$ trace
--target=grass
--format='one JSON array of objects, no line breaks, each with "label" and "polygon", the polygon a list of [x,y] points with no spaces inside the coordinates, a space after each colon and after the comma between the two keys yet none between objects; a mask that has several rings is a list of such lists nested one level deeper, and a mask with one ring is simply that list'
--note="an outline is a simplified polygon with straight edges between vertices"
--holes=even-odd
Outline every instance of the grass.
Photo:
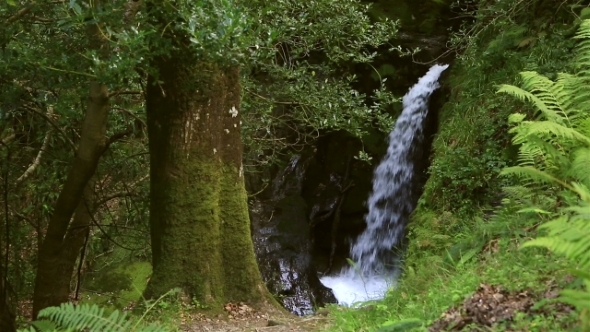
[{"label": "grass", "polygon": [[[505,238],[494,242],[498,246],[492,251],[483,252],[467,262],[449,263],[444,257],[436,256],[408,257],[413,264],[408,266],[396,289],[392,289],[382,301],[368,302],[361,308],[347,308],[332,306],[331,310],[334,322],[329,331],[374,331],[391,323],[416,319],[424,323],[417,330],[423,330],[440,316],[448,308],[460,304],[476,290],[481,283],[502,285],[506,290],[531,290],[537,292],[543,291],[552,280],[563,285],[567,264],[566,260],[551,255],[544,250],[527,248],[522,250],[518,248],[522,240]],[[578,317],[573,316],[565,321],[556,321],[549,318],[540,317],[518,316],[514,325],[532,331],[533,326],[540,331],[565,331],[564,326],[569,330]],[[491,329],[502,331],[502,324]]]}]

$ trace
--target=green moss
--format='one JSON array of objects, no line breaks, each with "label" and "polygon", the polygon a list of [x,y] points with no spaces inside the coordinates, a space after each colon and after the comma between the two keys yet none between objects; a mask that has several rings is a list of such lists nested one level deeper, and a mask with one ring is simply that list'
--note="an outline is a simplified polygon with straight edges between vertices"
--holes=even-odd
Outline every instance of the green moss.
[{"label": "green moss", "polygon": [[117,309],[121,309],[133,303],[141,302],[141,296],[146,286],[152,271],[151,264],[147,262],[136,262],[132,263],[122,262],[114,266],[102,270],[88,280],[85,289],[82,293],[82,299],[88,303],[106,306]]},{"label": "green moss", "polygon": [[224,303],[232,301],[245,301],[252,303],[267,300],[255,259],[253,245],[251,237],[246,194],[242,177],[238,177],[239,171],[234,165],[221,165],[213,159],[200,158],[182,166],[187,176],[177,181],[189,181],[188,185],[170,184],[167,189],[166,202],[160,201],[158,209],[165,209],[167,228],[158,230],[160,239],[166,247],[166,252],[162,252],[161,266],[154,272],[147,295],[152,298],[176,287],[182,287],[189,296],[206,308],[221,308]]}]

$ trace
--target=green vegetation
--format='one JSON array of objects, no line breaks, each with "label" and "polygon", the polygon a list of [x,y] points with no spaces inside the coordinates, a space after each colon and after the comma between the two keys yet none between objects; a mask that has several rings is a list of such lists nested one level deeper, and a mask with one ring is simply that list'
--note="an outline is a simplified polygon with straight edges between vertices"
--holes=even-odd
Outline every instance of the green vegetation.
[{"label": "green vegetation", "polygon": [[[385,331],[424,330],[439,320],[450,319],[454,310],[468,304],[467,298],[486,285],[500,285],[507,291],[530,292],[535,302],[534,309],[514,315],[510,320],[485,326],[472,322],[461,329],[500,331],[506,330],[547,331],[588,331],[590,235],[588,207],[588,98],[588,21],[581,21],[572,12],[581,9],[576,2],[567,3],[568,9],[547,14],[551,7],[542,1],[501,1],[490,4],[481,2],[476,22],[465,35],[457,37],[456,47],[462,50],[448,82],[451,92],[449,100],[441,112],[440,131],[435,141],[429,182],[413,216],[409,234],[411,243],[406,259],[405,271],[398,285],[381,301],[370,303],[362,309],[334,309],[335,321],[332,331]],[[564,289],[559,300],[575,305],[577,312],[560,312],[544,294],[552,288]],[[548,248],[557,255],[552,254],[536,246]],[[578,51],[575,57],[570,56],[574,48]],[[579,26],[581,31],[572,38]]]},{"label": "green vegetation", "polygon": [[[32,314],[49,320],[32,323],[39,331],[100,330],[157,332],[156,321],[173,330],[184,311],[220,312],[228,301],[273,302],[262,286],[253,255],[243,174],[261,173],[259,187],[268,184],[270,167],[286,161],[284,157],[311,145],[325,133],[340,131],[360,139],[367,148],[356,158],[370,160],[376,142],[389,131],[400,103],[386,87],[386,76],[399,79],[395,63],[375,64],[378,57],[412,53],[392,44],[400,25],[427,37],[439,27],[439,15],[450,9],[469,19],[451,32],[449,51],[457,55],[445,88],[451,94],[440,114],[440,130],[434,142],[430,177],[408,229],[410,240],[403,277],[386,298],[355,309],[332,306],[332,331],[380,331],[423,330],[458,313],[470,295],[488,291],[508,298],[520,293],[534,304],[484,328],[472,320],[462,327],[477,330],[590,331],[590,112],[590,34],[590,9],[582,0],[493,0],[429,1],[379,0],[372,7],[355,0],[280,1],[202,0],[115,0],[23,1],[9,0],[0,2],[0,142],[0,331],[12,332]],[[374,87],[359,87],[358,66],[373,67]],[[184,287],[176,298],[157,298],[174,287]],[[74,297],[82,306],[61,305]],[[559,299],[577,308],[555,304]],[[120,313],[133,307],[129,317]]]},{"label": "green vegetation", "polygon": [[165,327],[159,324],[148,324],[144,323],[144,319],[149,312],[166,296],[172,293],[177,293],[181,290],[173,290],[164,295],[154,302],[149,305],[143,315],[136,318],[131,318],[126,313],[122,313],[118,310],[114,310],[108,315],[104,309],[96,305],[83,304],[75,307],[72,303],[65,303],[57,307],[50,307],[42,310],[38,315],[41,320],[33,321],[32,326],[27,330],[19,330],[19,332],[70,332],[85,331],[118,332],[163,332],[172,330],[168,327]]},{"label": "green vegetation", "polygon": [[105,267],[101,271],[87,275],[86,290],[82,293],[86,303],[104,306],[109,306],[121,310],[131,304],[141,302],[142,296],[152,271],[151,263],[145,262],[137,262],[133,263],[123,262],[111,267]]}]

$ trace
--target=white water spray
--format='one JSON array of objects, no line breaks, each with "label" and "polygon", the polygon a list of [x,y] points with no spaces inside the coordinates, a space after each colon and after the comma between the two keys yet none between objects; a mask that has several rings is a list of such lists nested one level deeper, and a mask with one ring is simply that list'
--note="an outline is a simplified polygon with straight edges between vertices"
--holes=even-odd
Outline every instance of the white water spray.
[{"label": "white water spray", "polygon": [[423,122],[428,112],[428,101],[431,94],[439,87],[438,78],[449,65],[434,65],[410,90],[403,98],[403,111],[396,122],[394,129],[389,136],[389,146],[386,155],[374,172],[373,190],[367,202],[369,213],[364,217],[368,227],[357,239],[350,250],[355,266],[345,269],[335,276],[322,277],[321,282],[332,290],[341,305],[349,305],[358,302],[382,298],[389,287],[393,285],[400,268],[399,261],[402,253],[394,251],[402,249],[401,242],[405,238],[404,229],[408,218],[415,206],[408,199],[412,192],[412,181],[414,173],[414,164],[411,158],[413,150],[423,142],[424,138]]}]

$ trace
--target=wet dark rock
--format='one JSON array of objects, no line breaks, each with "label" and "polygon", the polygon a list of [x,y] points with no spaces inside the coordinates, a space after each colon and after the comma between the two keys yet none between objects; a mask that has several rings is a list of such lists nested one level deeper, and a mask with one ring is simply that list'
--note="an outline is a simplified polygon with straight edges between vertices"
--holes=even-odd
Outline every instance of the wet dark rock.
[{"label": "wet dark rock", "polygon": [[311,261],[311,247],[307,204],[301,196],[301,186],[306,166],[306,162],[296,155],[291,161],[287,167],[276,176],[273,182],[273,194],[271,199],[267,200],[254,199],[250,203],[250,210],[253,229],[253,236],[258,262],[263,278],[270,292],[276,296],[286,309],[298,315],[312,314],[315,307],[337,302],[331,291],[320,283],[317,272]]}]

